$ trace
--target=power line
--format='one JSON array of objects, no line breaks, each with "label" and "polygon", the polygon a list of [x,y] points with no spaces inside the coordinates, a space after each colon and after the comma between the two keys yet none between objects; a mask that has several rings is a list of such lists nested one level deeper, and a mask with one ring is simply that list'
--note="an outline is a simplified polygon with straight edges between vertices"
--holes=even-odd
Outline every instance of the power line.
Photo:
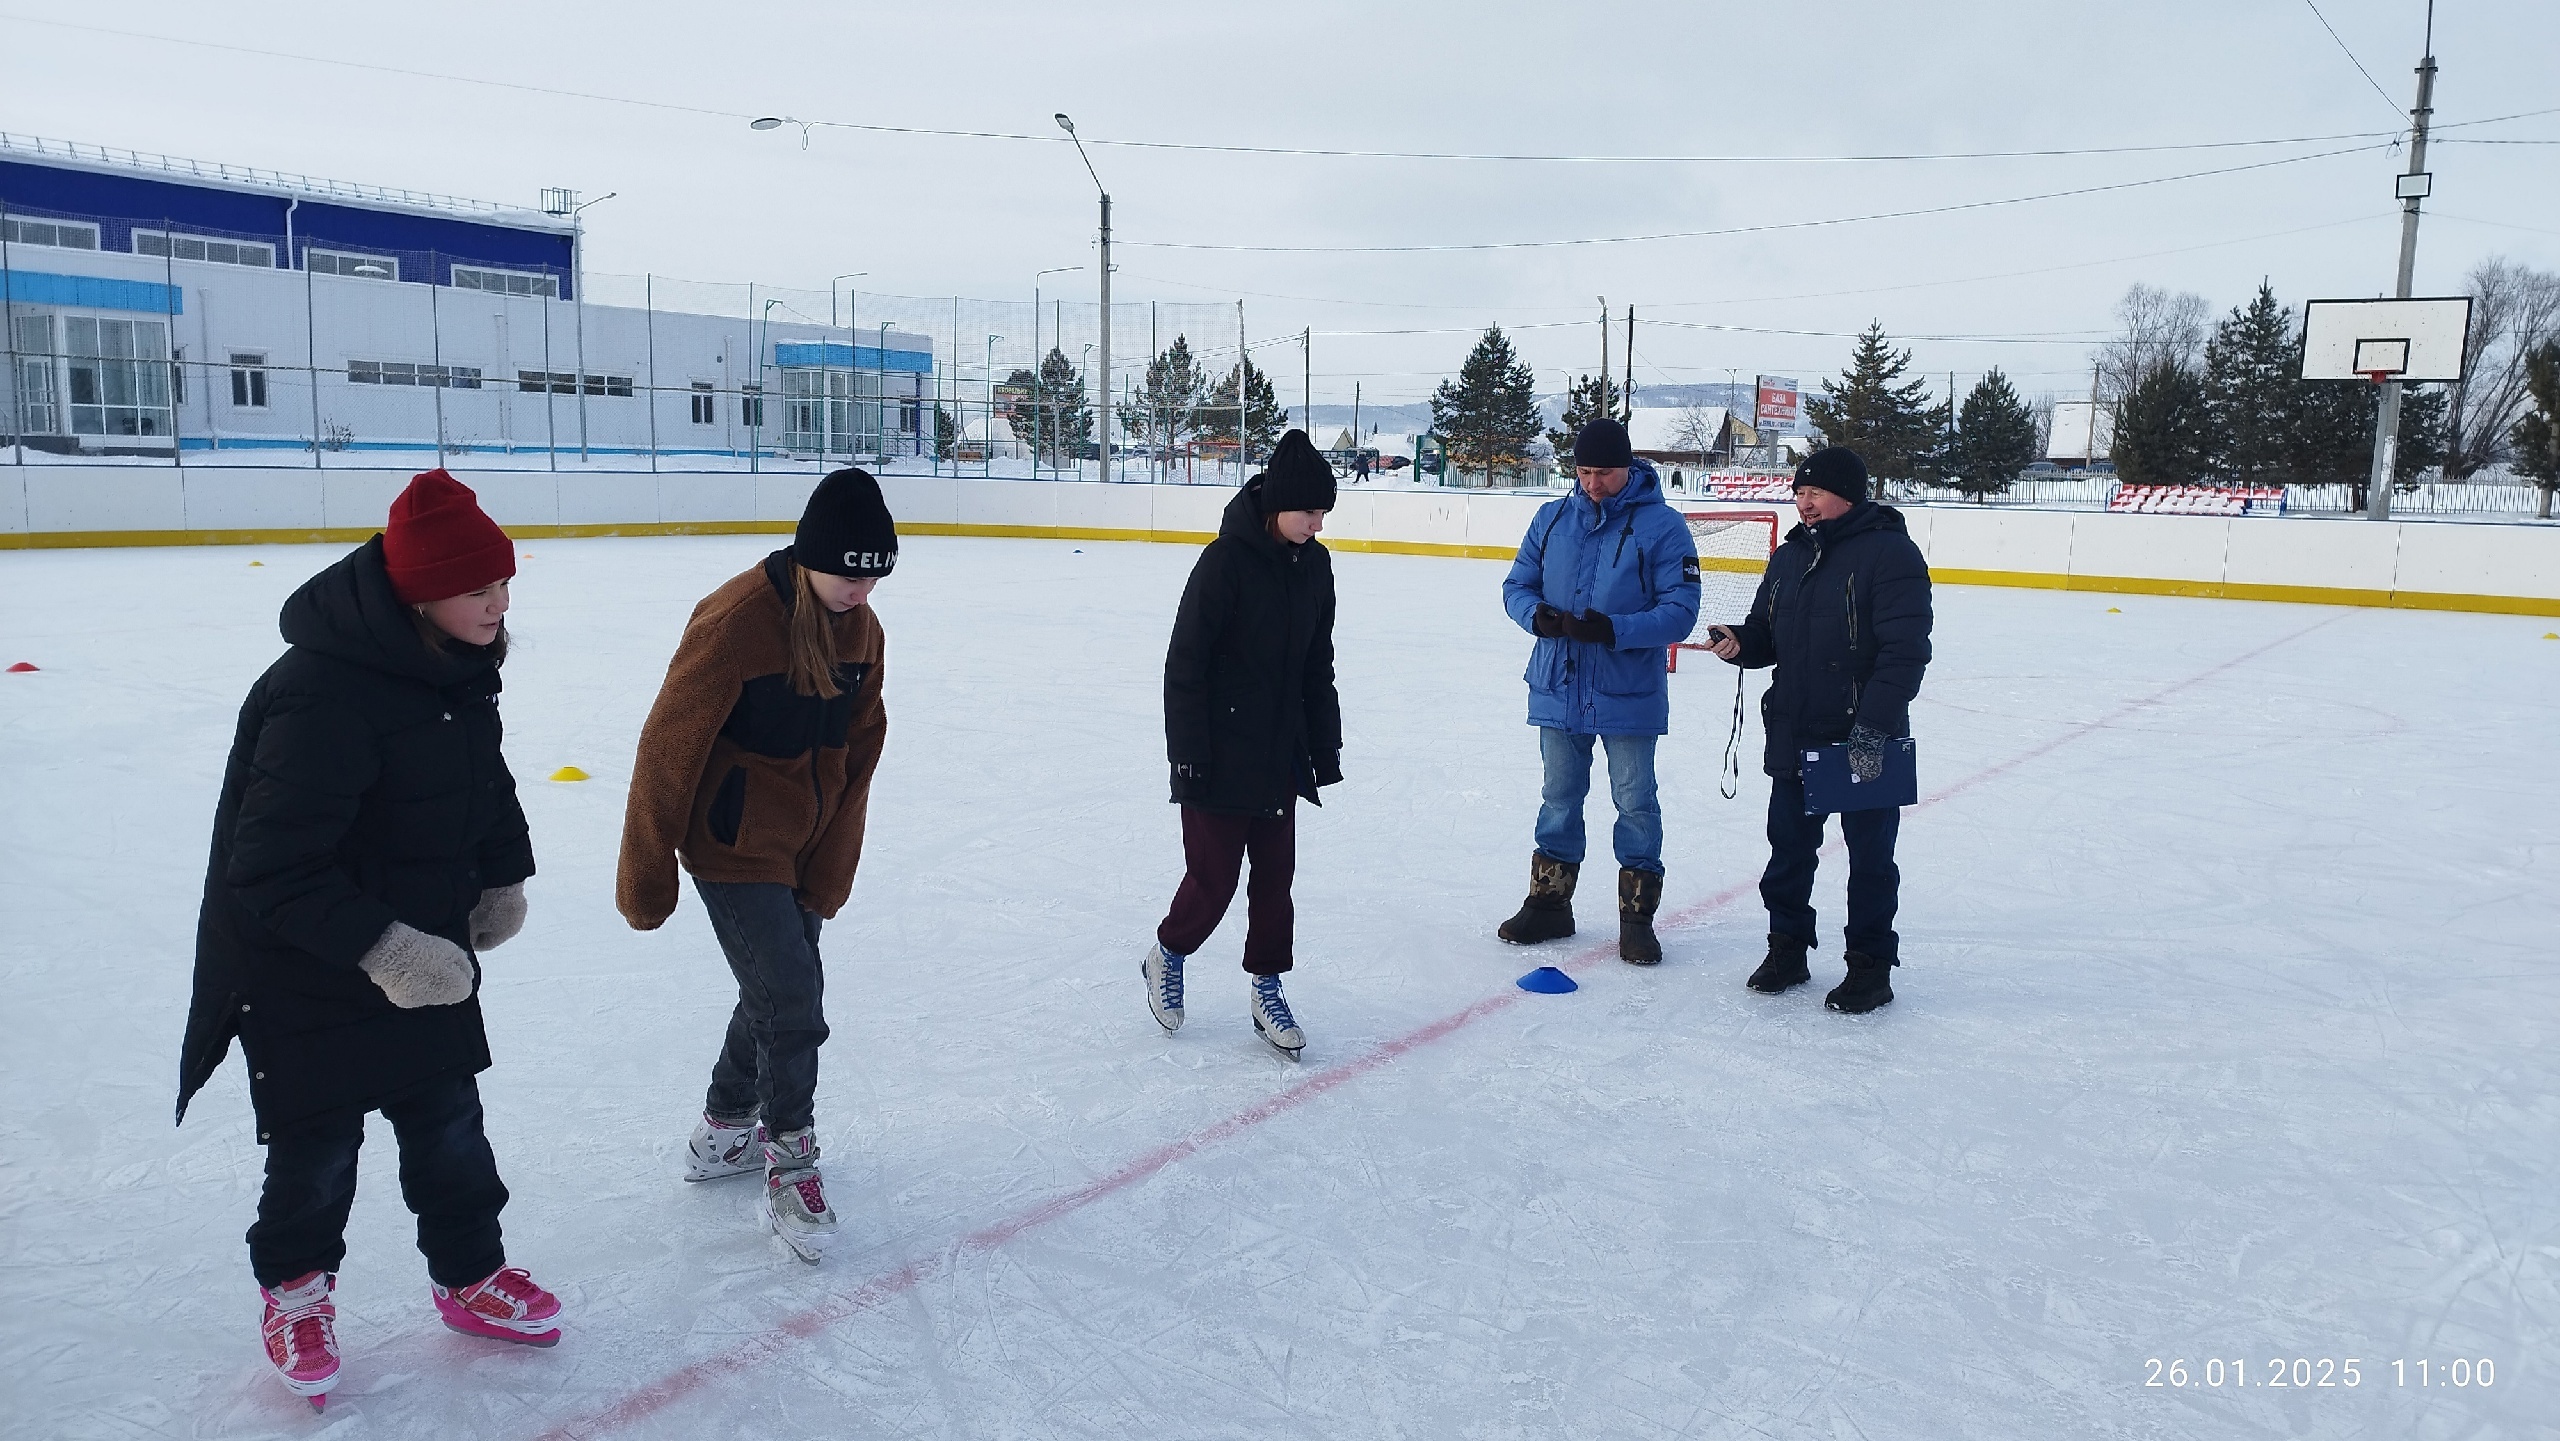
[{"label": "power line", "polygon": [[1715,238],[1934,216],[2148,187],[2247,172],[2391,148],[2388,144],[2370,144],[2208,170],[2011,197],[1851,216],[1709,229],[1629,235],[1518,241],[1453,242],[1392,245],[1286,245],[1130,240],[1121,243],[1142,248],[1240,253],[1404,254],[1409,253],[1459,253],[1648,243],[1669,240]]},{"label": "power line", "polygon": [[[1753,154],[1584,154],[1373,150],[1085,137],[1086,144],[1131,149],[1230,155],[1484,163],[1673,165],[1690,164],[1791,164],[1920,163],[1973,160],[2057,158],[2202,151],[2397,137],[2398,129],[2236,140],[1980,151],[1851,153],[1815,155]],[[271,49],[56,19],[0,12],[0,20],[249,56],[727,120],[752,120],[750,112]],[[818,119],[804,122],[813,127],[880,135],[1058,145],[1070,142],[1055,133],[897,125]],[[2436,126],[2437,131],[2560,112],[2557,108]]]},{"label": "power line", "polygon": [[2399,104],[2379,84],[2327,20],[2313,0],[2304,0],[2305,4],[2340,50],[2397,117],[2403,113]]}]

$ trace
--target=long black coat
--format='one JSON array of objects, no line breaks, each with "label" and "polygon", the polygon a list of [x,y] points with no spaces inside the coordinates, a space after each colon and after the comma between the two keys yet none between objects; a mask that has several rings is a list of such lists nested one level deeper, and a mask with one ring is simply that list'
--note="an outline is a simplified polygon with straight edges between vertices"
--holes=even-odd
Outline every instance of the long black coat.
[{"label": "long black coat", "polygon": [[1745,623],[1737,629],[1743,667],[1778,667],[1772,684],[1760,702],[1766,740],[1763,769],[1772,777],[1797,775],[1800,749],[1843,742],[1858,723],[1894,738],[1909,736],[1909,709],[1931,658],[1932,598],[1928,568],[1897,510],[1864,501],[1833,521],[1795,527],[1771,559]]},{"label": "long black coat", "polygon": [[1259,501],[1263,479],[1256,475],[1226,507],[1218,534],[1197,560],[1178,611],[1165,665],[1165,722],[1174,801],[1227,815],[1281,815],[1293,793],[1316,801],[1318,787],[1340,781],[1341,718],[1333,664],[1334,589],[1329,553],[1319,541],[1291,547],[1265,531]]},{"label": "long black coat", "polygon": [[500,750],[499,673],[490,649],[458,645],[431,651],[389,585],[379,536],[305,583],[283,606],[279,625],[290,648],[254,685],[240,714],[218,804],[198,933],[193,999],[181,1054],[178,1116],[240,1038],[262,1140],[278,1128],[334,1112],[371,1110],[396,1091],[447,1073],[475,1073],[491,1064],[476,993],[458,1004],[399,1010],[356,964],[395,920],[469,948],[467,920],[482,890],[522,882],[534,869],[525,817]]}]

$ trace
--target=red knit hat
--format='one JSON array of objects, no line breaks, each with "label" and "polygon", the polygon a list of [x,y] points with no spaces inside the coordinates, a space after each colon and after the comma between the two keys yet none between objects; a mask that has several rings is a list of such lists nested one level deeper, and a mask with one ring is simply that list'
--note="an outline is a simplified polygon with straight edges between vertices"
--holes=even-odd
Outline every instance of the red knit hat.
[{"label": "red knit hat", "polygon": [[516,574],[516,556],[511,539],[480,509],[474,493],[439,467],[416,476],[391,506],[383,546],[386,568],[395,594],[402,603],[412,605],[466,594]]}]

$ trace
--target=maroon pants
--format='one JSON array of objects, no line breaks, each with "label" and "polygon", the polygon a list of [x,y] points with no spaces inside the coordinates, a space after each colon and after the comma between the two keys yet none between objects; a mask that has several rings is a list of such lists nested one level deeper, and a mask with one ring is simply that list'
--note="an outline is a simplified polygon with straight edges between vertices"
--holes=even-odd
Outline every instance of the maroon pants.
[{"label": "maroon pants", "polygon": [[1219,815],[1187,805],[1180,807],[1187,872],[1158,931],[1158,942],[1175,955],[1189,956],[1208,940],[1223,918],[1234,895],[1244,861],[1249,854],[1253,866],[1248,887],[1248,930],[1242,965],[1248,973],[1276,975],[1291,971],[1294,913],[1291,891],[1295,863],[1294,802],[1277,818]]}]

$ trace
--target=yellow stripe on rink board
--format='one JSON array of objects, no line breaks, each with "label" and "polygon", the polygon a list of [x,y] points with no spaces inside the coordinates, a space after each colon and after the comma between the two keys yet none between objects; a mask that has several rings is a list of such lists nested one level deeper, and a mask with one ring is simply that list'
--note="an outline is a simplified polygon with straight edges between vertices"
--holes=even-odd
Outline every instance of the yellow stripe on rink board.
[{"label": "yellow stripe on rink board", "polygon": [[[1931,577],[1937,584],[2560,617],[2560,598],[2423,592],[2182,579],[1932,568]],[[0,533],[0,551],[198,545],[355,544],[370,538],[378,527],[302,529],[57,531]],[[897,526],[901,535],[1039,539],[1202,545],[1215,537],[1208,532],[1067,526],[918,521]],[[749,520],[507,526],[508,535],[518,540],[709,535],[790,535],[797,522]],[[1325,537],[1328,548],[1346,552],[1498,560],[1511,559],[1515,547],[1336,537]],[[1710,556],[1701,560],[1702,569],[1749,571],[1747,562]]]}]

